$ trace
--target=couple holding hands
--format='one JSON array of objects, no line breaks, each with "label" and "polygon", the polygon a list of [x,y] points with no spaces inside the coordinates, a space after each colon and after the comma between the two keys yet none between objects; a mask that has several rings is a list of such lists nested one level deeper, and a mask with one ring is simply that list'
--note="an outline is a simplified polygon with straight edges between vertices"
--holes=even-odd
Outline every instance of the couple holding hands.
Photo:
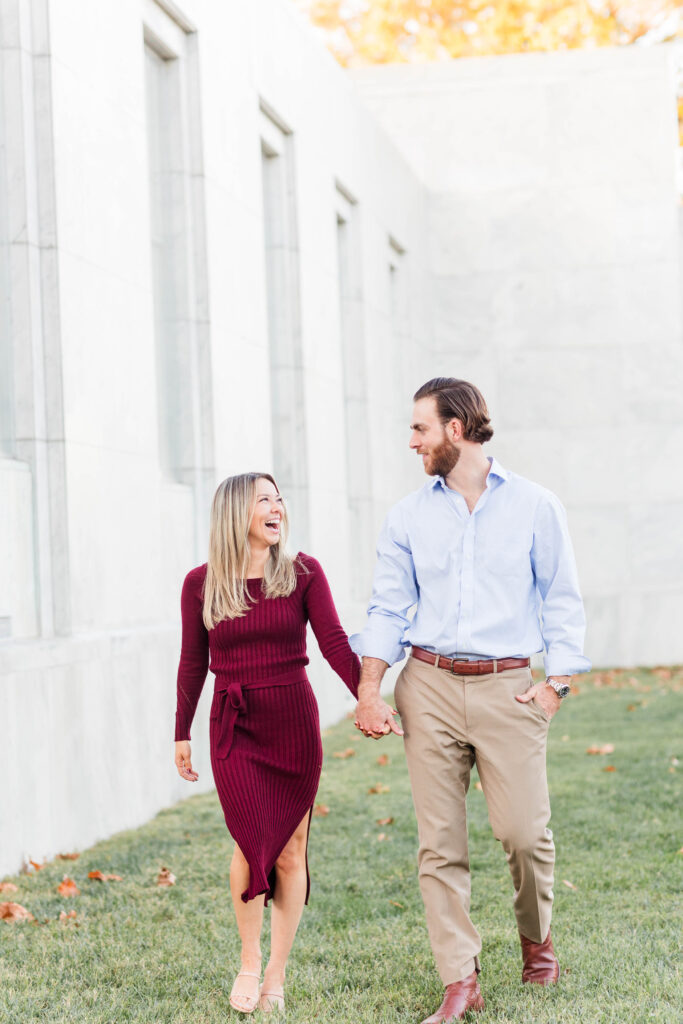
[{"label": "couple holding hands", "polygon": [[[218,488],[212,506],[208,563],[189,572],[182,589],[182,648],[178,673],[175,760],[180,777],[194,782],[189,739],[192,720],[209,667],[216,677],[210,717],[211,766],[227,826],[235,842],[229,881],[242,946],[241,965],[229,1001],[241,1013],[283,1011],[286,965],[310,886],[307,849],[311,815],[323,763],[317,704],[306,674],[306,624],[310,622],[323,655],[358,700],[355,726],[375,740],[391,732],[403,736],[419,833],[418,872],[432,950],[445,990],[441,1006],[422,1024],[446,1024],[484,1006],[478,981],[481,940],[469,916],[470,886],[465,800],[473,764],[477,766],[493,832],[505,850],[514,886],[514,905],[522,951],[522,982],[556,983],[560,973],[550,934],[554,854],[545,763],[548,724],[569,691],[570,676],[591,668],[582,653],[585,620],[564,508],[553,494],[485,457],[482,446],[493,434],[484,398],[474,385],[452,378],[435,378],[415,393],[410,446],[422,459],[429,481],[390,509],[379,538],[372,596],[365,630],[349,639],[341,626],[323,569],[312,556],[286,554],[287,514],[275,481],[269,474],[250,473],[226,479]],[[394,691],[402,729],[379,693],[385,669],[404,657],[406,646],[411,650]],[[272,899],[271,953],[262,980],[260,944],[264,905]],[[546,680],[533,684],[529,656],[544,652]]]}]

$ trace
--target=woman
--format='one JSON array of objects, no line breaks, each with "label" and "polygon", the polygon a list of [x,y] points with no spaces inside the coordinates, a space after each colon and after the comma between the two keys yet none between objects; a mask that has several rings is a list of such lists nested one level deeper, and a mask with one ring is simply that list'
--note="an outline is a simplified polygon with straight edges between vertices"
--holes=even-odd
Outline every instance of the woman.
[{"label": "woman", "polygon": [[[268,474],[250,473],[228,478],[218,487],[212,506],[208,563],[189,572],[184,582],[181,600],[183,634],[177,688],[175,763],[182,778],[195,782],[198,776],[191,766],[190,727],[209,666],[216,677],[210,720],[211,765],[228,829],[236,842],[230,870],[230,887],[242,946],[241,967],[229,996],[232,1007],[247,1014],[258,1006],[266,1012],[284,1008],[285,967],[310,887],[307,850],[311,813],[320,778],[322,753],[317,704],[306,675],[306,622],[310,621],[323,654],[356,697],[360,665],[339,622],[327,581],[317,560],[300,552],[294,560],[286,552],[287,514],[274,479]],[[272,898],[271,956],[260,988],[262,908]]]}]

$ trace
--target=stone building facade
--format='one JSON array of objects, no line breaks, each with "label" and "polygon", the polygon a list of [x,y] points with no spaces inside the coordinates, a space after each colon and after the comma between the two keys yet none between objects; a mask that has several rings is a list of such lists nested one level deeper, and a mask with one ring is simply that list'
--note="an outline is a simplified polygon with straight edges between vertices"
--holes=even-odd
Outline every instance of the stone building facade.
[{"label": "stone building facade", "polygon": [[[410,395],[426,378],[441,372],[471,378],[485,390],[497,432],[491,448],[505,465],[553,487],[568,506],[590,618],[589,652],[598,665],[683,661],[679,613],[683,608],[682,481],[677,469],[683,429],[674,60],[669,48],[500,59],[342,73],[286,0],[119,0],[0,0],[0,681],[7,750],[1,797],[0,874],[137,824],[191,791],[172,769],[174,684],[179,644],[179,591],[185,571],[205,560],[209,499],[218,480],[246,469],[273,470],[291,507],[294,545],[323,561],[347,630],[360,627],[370,585],[374,539],[389,504],[422,482],[421,468],[407,449]],[[311,671],[325,724],[349,707],[344,689],[313,649]],[[204,695],[192,740],[204,787],[210,786]]]}]

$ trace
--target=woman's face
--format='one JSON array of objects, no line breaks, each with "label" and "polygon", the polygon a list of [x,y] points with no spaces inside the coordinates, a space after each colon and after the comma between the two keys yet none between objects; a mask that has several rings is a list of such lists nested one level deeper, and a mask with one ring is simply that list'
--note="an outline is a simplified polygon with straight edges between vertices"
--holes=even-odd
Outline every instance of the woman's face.
[{"label": "woman's face", "polygon": [[271,547],[279,542],[281,534],[281,522],[284,512],[283,501],[276,487],[271,481],[261,477],[256,483],[251,512],[251,521],[248,536],[249,542],[252,548],[262,548]]}]

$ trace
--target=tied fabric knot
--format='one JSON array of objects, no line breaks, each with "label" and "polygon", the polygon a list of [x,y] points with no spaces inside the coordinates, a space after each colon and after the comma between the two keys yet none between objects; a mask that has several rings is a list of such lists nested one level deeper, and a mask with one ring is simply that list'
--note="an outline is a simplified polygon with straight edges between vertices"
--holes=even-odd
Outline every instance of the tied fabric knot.
[{"label": "tied fabric knot", "polygon": [[236,720],[238,715],[246,710],[241,684],[237,682],[232,682],[223,688],[216,691],[214,698],[214,713],[210,716],[217,721],[217,732],[215,750],[215,757],[223,759],[227,758],[231,748]]}]

